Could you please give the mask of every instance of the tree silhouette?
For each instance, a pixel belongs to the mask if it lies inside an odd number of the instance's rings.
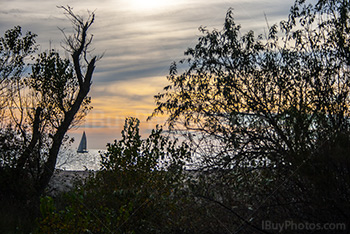
[[[92,37],[88,32],[95,19],[95,13],[89,13],[87,20],[74,13],[70,7],[61,7],[73,25],[74,31],[73,35],[64,34],[66,50],[71,54],[71,59],[62,59],[57,51],[51,50],[34,56],[35,48],[35,35],[28,33],[22,38],[20,26],[7,31],[4,38],[1,38],[1,85],[4,96],[2,108],[2,125],[7,127],[1,131],[1,150],[0,166],[1,182],[0,191],[2,203],[14,200],[22,204],[37,207],[40,195],[44,192],[54,171],[59,150],[63,142],[67,140],[66,133],[68,129],[78,123],[87,113],[90,109],[90,97],[88,97],[96,61],[99,57],[94,56],[90,58],[88,49],[92,41]],[[32,71],[28,76],[24,75],[25,69],[25,60],[30,56],[36,60],[29,67]]]
[[[307,4],[303,1],[296,1],[292,7],[288,19],[268,28],[268,34],[255,36],[253,30],[241,35],[241,26],[235,23],[232,9],[228,9],[223,30],[210,31],[204,28],[199,28],[203,34],[194,48],[190,48],[184,53],[187,57],[179,62],[186,70],[179,73],[177,63],[172,63],[168,78],[170,85],[164,88],[164,92],[155,96],[157,106],[152,116],[165,113],[169,115],[167,124],[174,133],[179,133],[188,139],[197,150],[200,170],[222,171],[209,179],[220,185],[210,189],[219,192],[223,198],[221,204],[231,211],[240,210],[244,217],[242,226],[247,226],[246,219],[258,223],[259,218],[268,218],[283,221],[290,217],[305,221],[323,221],[346,220],[350,207],[344,202],[350,193],[349,188],[349,178],[350,159],[348,151],[350,127],[349,122],[349,77],[350,67],[349,58],[350,32],[349,1],[318,1],[316,5]],[[226,190],[239,188],[244,193],[234,193],[245,209],[234,204]],[[206,198],[213,200],[214,195],[209,196],[207,192]],[[230,172],[233,177],[225,178]],[[258,212],[264,206],[264,213]]]

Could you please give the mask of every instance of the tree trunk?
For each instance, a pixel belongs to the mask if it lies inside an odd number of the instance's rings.
[[[96,57],[94,57],[90,62],[87,69],[84,82],[80,84],[79,92],[75,101],[70,110],[66,112],[65,117],[63,121],[59,127],[56,133],[53,137],[53,142],[49,152],[49,156],[47,160],[44,165],[43,171],[37,184],[36,185],[36,189],[39,195],[43,193],[49,182],[54,172],[56,164],[57,158],[63,139],[71,124],[82,103],[90,90],[92,75],[95,67]],[[80,56],[75,54],[72,56]],[[80,66],[77,68],[80,69]],[[78,60],[74,60],[75,62]]]

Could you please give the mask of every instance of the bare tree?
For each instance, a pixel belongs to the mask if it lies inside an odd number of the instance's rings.
[[[29,76],[23,76],[24,66],[23,62],[12,71],[17,73],[9,81],[6,91],[9,98],[4,109],[5,115],[10,117],[6,120],[1,120],[7,127],[8,131],[3,133],[4,137],[1,150],[0,171],[7,179],[2,180],[0,192],[16,198],[21,197],[25,199],[32,197],[36,198],[42,194],[47,186],[54,171],[59,151],[62,144],[67,139],[66,132],[83,118],[91,108],[89,94],[96,62],[100,57],[90,55],[89,49],[93,38],[88,32],[95,19],[95,12],[89,12],[86,20],[81,16],[74,13],[72,7],[61,7],[72,24],[74,31],[73,35],[68,35],[62,30],[64,34],[64,49],[70,53],[71,58],[62,59],[57,51],[51,50],[32,57],[36,60],[28,68],[32,70]],[[33,38],[25,37],[20,37],[20,31],[14,37],[23,43]],[[8,147],[8,142],[13,142],[12,147]],[[26,44],[32,47],[34,42]],[[16,51],[15,46],[11,51]]]

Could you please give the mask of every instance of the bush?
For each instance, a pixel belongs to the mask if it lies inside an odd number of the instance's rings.
[[[61,209],[57,209],[51,198],[42,198],[41,203],[41,209],[42,217],[39,222],[40,224],[39,233],[140,233],[175,232],[181,225],[180,205],[184,200],[182,195],[184,178],[183,171],[184,160],[190,156],[190,148],[184,143],[180,144],[176,141],[162,135],[162,129],[158,127],[153,131],[147,139],[142,140],[139,131],[139,120],[130,117],[125,122],[121,140],[107,145],[107,152],[101,155],[101,170],[87,179],[84,184],[82,183],[72,192],[65,195],[64,204]]]

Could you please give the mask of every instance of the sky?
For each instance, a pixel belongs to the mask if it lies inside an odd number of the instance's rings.
[[[171,63],[185,57],[184,52],[187,48],[194,47],[200,35],[199,26],[205,26],[209,29],[222,29],[226,12],[231,6],[234,10],[235,21],[242,26],[242,33],[251,30],[262,34],[267,27],[265,18],[266,14],[269,26],[287,18],[290,7],[294,0],[184,0],[52,0],[0,0],[0,35],[3,36],[5,31],[17,25],[21,25],[23,32],[30,31],[38,35],[37,42],[40,46],[39,51],[45,51],[50,48],[65,53],[61,45],[63,38],[61,28],[68,34],[71,30],[71,24],[58,6],[70,6],[76,14],[87,16],[87,11],[94,11],[96,15],[95,21],[90,31],[94,36],[92,47],[92,54],[98,55],[105,54],[97,64],[90,93],[93,109],[82,123],[77,127],[69,131],[68,135],[75,138],[75,142],[72,147],[78,146],[83,130],[87,135],[89,149],[104,149],[107,143],[120,139],[125,117],[138,117],[141,122],[141,134],[145,138],[156,124],[164,124],[166,116],[155,118],[147,122],[147,118],[155,108],[154,95],[162,91],[163,87],[169,84],[166,78]]]

